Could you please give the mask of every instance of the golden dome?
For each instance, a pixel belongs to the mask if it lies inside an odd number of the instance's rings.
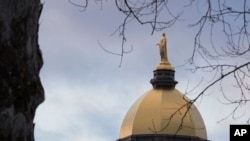
[[[167,56],[166,41],[166,37],[164,33],[161,40],[157,45],[159,46],[161,59],[159,64],[155,67],[154,71],[154,75],[150,82],[152,84],[153,88],[138,99],[131,107],[127,113],[124,119],[121,127],[118,141],[141,141],[145,140],[149,141],[168,140],[174,141],[175,140],[181,141],[179,140],[188,141],[192,140],[199,141],[207,141],[207,135],[204,123],[202,118],[199,112],[194,104],[191,104],[189,99],[175,88],[175,86],[178,82],[175,79],[175,71],[168,60]]]
[[[202,139],[207,139],[206,129],[202,118],[199,112],[193,104],[189,110],[188,104],[189,99],[180,92],[174,88],[172,89],[153,89],[148,92],[139,98],[132,106],[127,113],[124,119],[121,127],[120,132],[119,138],[121,139],[133,135],[178,135],[185,136],[198,137]]]

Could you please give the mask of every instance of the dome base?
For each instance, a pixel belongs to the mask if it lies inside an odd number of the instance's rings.
[[[160,134],[161,135],[157,134],[148,134],[144,135],[133,135],[120,139],[116,140],[119,141],[210,141],[208,140],[197,137],[191,136],[175,135],[167,135],[169,134],[164,135]]]

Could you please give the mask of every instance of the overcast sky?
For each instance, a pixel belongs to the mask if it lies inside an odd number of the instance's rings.
[[[149,82],[153,75],[153,70],[159,60],[159,53],[156,43],[160,40],[162,32],[157,32],[151,36],[151,30],[149,26],[142,26],[136,23],[131,23],[126,30],[127,34],[127,41],[125,49],[129,50],[132,44],[133,48],[133,52],[124,56],[122,64],[122,67],[118,67],[120,62],[119,56],[114,56],[103,51],[98,44],[97,40],[108,50],[119,53],[121,49],[121,40],[117,34],[110,36],[117,28],[122,21],[124,17],[116,8],[112,1],[104,2],[102,6],[91,1],[86,11],[81,13],[81,9],[72,5],[66,0],[46,0],[40,20],[39,41],[40,47],[43,53],[44,64],[40,75],[45,91],[46,100],[37,109],[35,120],[35,135],[36,141],[114,141],[118,139],[119,131],[123,118],[129,108],[137,98],[152,88]],[[175,67],[177,84],[176,88],[183,92],[196,86],[205,74],[199,73],[194,74],[187,70],[186,66],[180,67],[191,55],[193,44],[194,29],[187,28],[184,17],[181,21],[171,28],[165,30],[168,40],[168,54],[171,64]],[[236,120],[228,119],[218,123],[223,118],[232,110],[232,107],[220,103],[221,97],[219,93],[218,87],[213,87],[203,99],[196,104],[203,118],[207,128],[208,139],[212,141],[224,141],[229,140],[229,124],[235,124],[244,123],[246,120],[242,118]],[[189,11],[184,14],[185,18],[193,19],[195,14]],[[229,86],[227,90],[232,93],[236,92]],[[193,93],[197,92],[202,88],[198,88]],[[187,95],[191,98],[196,95]]]

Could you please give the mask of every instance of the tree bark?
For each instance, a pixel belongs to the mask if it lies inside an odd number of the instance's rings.
[[[33,122],[36,109],[44,100],[44,91],[40,80],[39,73],[43,63],[41,52],[39,48],[38,41],[39,17],[42,9],[42,5],[39,0],[1,0],[0,3],[0,141],[34,141],[34,124]]]

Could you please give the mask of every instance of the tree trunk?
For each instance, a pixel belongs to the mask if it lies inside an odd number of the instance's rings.
[[[0,141],[34,141],[34,126],[33,122],[37,106],[44,101],[44,91],[39,76],[39,72],[43,64],[42,56],[38,44],[38,38],[39,18],[42,8],[40,0],[0,0]]]

